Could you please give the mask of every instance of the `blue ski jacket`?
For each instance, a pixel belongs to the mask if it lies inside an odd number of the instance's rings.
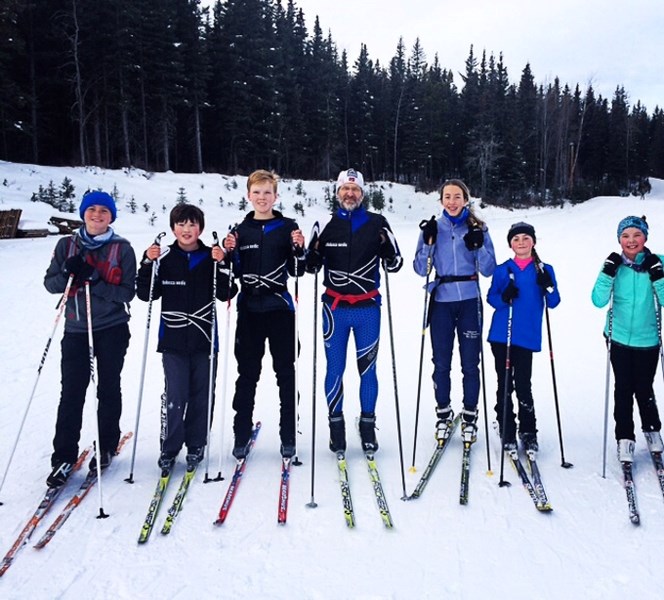
[[[487,297],[488,303],[496,309],[493,315],[488,336],[488,342],[507,343],[507,334],[509,314],[509,304],[503,301],[502,294],[509,284],[511,272],[514,277],[514,284],[519,290],[518,296],[512,302],[511,344],[536,352],[541,351],[542,335],[542,321],[545,297],[548,306],[553,309],[560,304],[560,297],[553,267],[544,263],[545,270],[550,274],[554,284],[553,291],[543,290],[536,282],[537,272],[534,260],[521,270],[514,260],[510,259],[496,268]]]

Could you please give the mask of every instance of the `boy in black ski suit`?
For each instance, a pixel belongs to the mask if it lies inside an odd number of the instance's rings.
[[[87,318],[86,287],[89,286],[90,296],[92,336],[96,365],[100,458],[100,466],[103,470],[110,464],[120,438],[120,421],[122,409],[121,384],[120,376],[130,337],[128,303],[133,299],[136,268],[135,254],[129,242],[116,234],[110,226],[116,219],[116,203],[110,195],[102,191],[91,191],[83,197],[79,211],[84,224],[73,236],[61,238],[58,242],[44,279],[44,286],[50,293],[63,294],[70,280],[71,284],[66,302],[64,334],[61,345],[61,393],[51,460],[52,471],[47,480],[48,487],[60,487],[66,482],[77,459],[85,398],[91,375]],[[90,469],[96,468],[96,459],[92,459]]]
[[[161,453],[158,463],[162,471],[170,471],[183,445],[187,447],[186,464],[191,468],[202,460],[209,430],[208,413],[212,414],[214,389],[217,361],[217,330],[212,331],[212,320],[215,301],[213,297],[213,272],[216,276],[216,299],[226,300],[233,296],[236,290],[229,293],[229,269],[223,262],[225,254],[219,244],[209,248],[199,238],[205,224],[203,212],[196,206],[182,204],[174,207],[170,214],[170,225],[177,240],[162,253],[158,244],[153,244],[145,252],[137,277],[137,296],[144,301],[149,301],[153,262],[157,260],[152,299],[161,299],[161,312],[157,352],[161,352],[165,378],[165,391],[162,397]],[[214,334],[214,357],[210,359],[212,338]],[[210,381],[210,366],[214,372]],[[212,380],[212,391],[208,388]]]
[[[252,418],[255,401],[255,393],[260,374],[267,338],[279,389],[281,455],[289,459],[296,454],[295,357],[295,306],[287,288],[288,275],[298,277],[304,274],[304,238],[296,222],[273,209],[277,196],[278,177],[270,171],[258,170],[250,175],[247,182],[247,196],[254,209],[225,239],[224,246],[232,255],[233,271],[241,281],[235,342],[235,354],[238,365],[238,371],[233,406],[236,413],[234,421],[235,446],[232,453],[238,460],[246,457],[252,430]]]

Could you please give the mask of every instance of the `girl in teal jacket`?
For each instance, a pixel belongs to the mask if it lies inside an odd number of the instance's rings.
[[[653,389],[653,382],[660,350],[660,307],[664,299],[664,272],[661,256],[652,253],[645,245],[648,234],[648,226],[644,217],[628,216],[619,223],[617,233],[622,253],[611,253],[606,259],[592,291],[592,303],[599,308],[609,305],[604,333],[610,344],[610,359],[615,378],[614,401],[615,435],[618,445],[618,457],[620,461],[632,462],[635,442],[633,414],[633,397],[637,402],[643,431],[650,450],[660,452],[664,450],[660,434],[661,424]]]

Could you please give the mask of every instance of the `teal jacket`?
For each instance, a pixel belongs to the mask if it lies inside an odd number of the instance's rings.
[[[609,304],[613,289],[613,314],[611,326],[611,340],[621,345],[639,348],[648,348],[657,347],[660,343],[658,327],[660,316],[660,306],[664,301],[664,278],[652,283],[648,273],[639,269],[646,253],[642,252],[636,256],[635,266],[630,266],[623,255],[623,263],[618,268],[614,279],[601,271],[592,290],[592,302],[599,309]],[[610,315],[610,311],[608,312],[604,331],[608,337]],[[656,310],[654,294],[657,298],[657,310]],[[664,262],[664,256],[659,255],[660,259]]]

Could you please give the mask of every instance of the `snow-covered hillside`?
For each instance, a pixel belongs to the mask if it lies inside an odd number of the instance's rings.
[[[169,537],[155,531],[146,546],[136,542],[156,482],[162,366],[156,351],[155,320],[151,332],[133,486],[123,482],[129,473],[131,446],[126,448],[103,477],[103,505],[110,518],[98,520],[99,499],[94,489],[44,550],[26,547],[0,581],[0,598],[114,598],[409,599],[413,598],[610,599],[661,594],[661,540],[664,535],[664,501],[642,439],[637,440],[635,476],[643,524],[637,528],[630,524],[618,466],[611,443],[606,480],[601,477],[606,354],[601,334],[604,314],[590,303],[590,291],[605,255],[618,249],[615,232],[618,220],[629,214],[647,215],[651,230],[648,247],[664,253],[664,181],[652,180],[653,191],[644,201],[633,198],[597,198],[573,207],[507,211],[488,207],[479,211],[488,224],[500,263],[511,256],[505,237],[510,224],[524,219],[536,227],[539,255],[556,269],[563,303],[550,314],[566,458],[575,468],[562,470],[548,351],[535,356],[533,386],[540,433],[540,466],[554,512],[539,514],[508,464],[504,475],[514,485],[500,488],[497,439],[490,439],[492,476],[487,474],[486,439],[482,433],[473,450],[469,505],[458,505],[461,441],[455,438],[420,500],[404,502],[398,440],[388,319],[384,317],[379,360],[378,463],[395,525],[392,531],[383,528],[358,443],[349,436],[348,460],[357,527],[351,531],[345,527],[334,456],[327,449],[326,411],[322,383],[325,366],[322,346],[313,366],[313,276],[300,279],[299,323],[302,351],[299,363],[300,417],[299,455],[305,465],[292,471],[288,524],[282,528],[276,523],[280,464],[276,388],[269,358],[265,362],[254,416],[264,424],[229,517],[223,527],[212,526],[234,465],[231,455],[231,400],[236,364],[230,355],[227,382],[220,368],[210,471],[216,476],[220,459],[226,482],[204,484],[201,468]],[[75,187],[76,205],[86,188],[116,189],[119,196],[116,231],[130,240],[139,256],[160,231],[168,231],[168,213],[181,190],[207,213],[204,241],[244,217],[239,205],[245,190],[246,177],[112,171],[93,168],[56,168],[0,163],[0,210],[22,208],[21,229],[44,228],[55,211],[45,204],[29,202],[32,194],[52,181],[57,188],[67,176]],[[55,316],[56,298],[45,291],[41,281],[58,237],[0,240],[0,379],[3,389],[0,404],[0,477],[4,472]],[[406,258],[402,271],[389,277],[390,301],[393,322],[406,490],[411,493],[432,449],[434,422],[429,340],[426,344],[416,472],[408,472],[412,456],[424,281],[411,269],[420,220],[440,212],[436,194],[417,194],[408,186],[381,183],[387,204],[386,213]],[[0,496],[0,557],[10,547],[44,491],[59,393],[59,329],[45,364],[17,451]],[[134,430],[148,305],[137,300],[132,303],[131,341],[123,376],[123,430]],[[296,217],[307,237],[315,220],[326,222],[325,182],[283,181],[279,190],[284,213]],[[311,509],[312,370],[317,369],[314,497],[319,507]],[[359,414],[356,366],[349,360],[346,381],[346,414]],[[486,346],[486,393],[492,421],[496,383],[491,354]],[[91,402],[86,406],[82,444],[93,440]],[[460,370],[454,369],[453,406],[460,408]],[[219,305],[221,332],[225,336],[226,308]],[[657,373],[655,392],[664,396],[662,374]],[[51,521],[67,499],[66,491],[46,523]],[[302,202],[305,216],[294,214],[293,205]],[[133,196],[138,209],[133,215],[129,207]],[[84,477],[78,472],[71,489]],[[480,281],[485,293],[490,281]]]

